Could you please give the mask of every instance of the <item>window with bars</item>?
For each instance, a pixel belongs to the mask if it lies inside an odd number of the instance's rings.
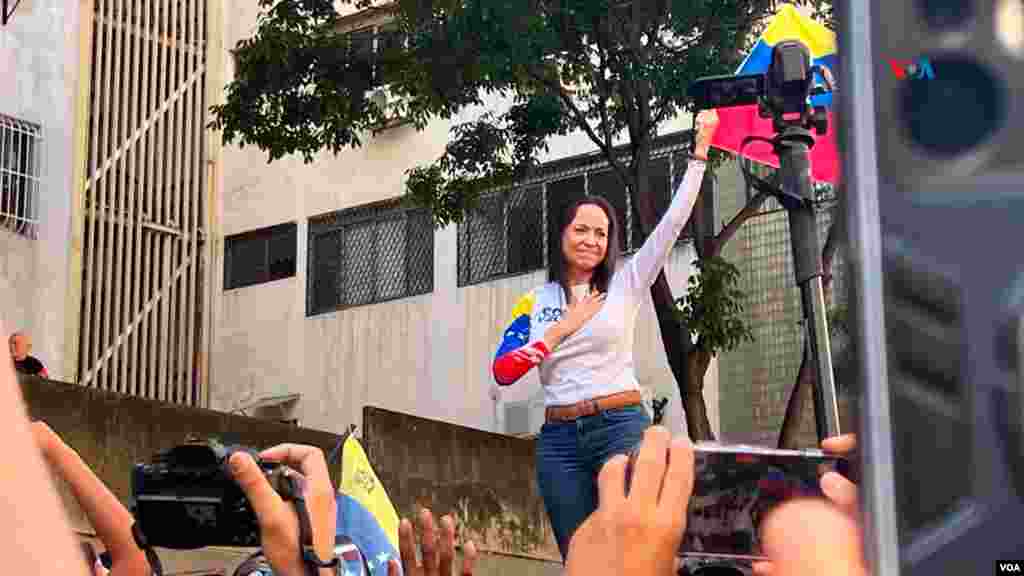
[[[279,225],[225,237],[225,290],[240,288],[292,277],[296,274],[297,230],[296,222]]]
[[[587,194],[606,198],[614,208],[621,228],[620,248],[623,253],[630,253],[638,249],[645,239],[640,220],[625,186],[606,163],[559,173],[542,167],[539,172],[552,174],[539,181],[517,186],[510,192],[497,192],[484,196],[479,208],[470,213],[458,227],[458,286],[468,286],[507,276],[529,273],[543,268],[561,244],[556,236],[562,212],[571,203]],[[683,152],[653,154],[650,166],[649,193],[653,195],[658,218],[664,213],[671,200],[672,191],[681,181],[686,169],[687,157]],[[714,234],[716,217],[716,198],[701,198],[694,210],[712,224],[708,229]],[[680,244],[693,238],[694,219],[679,238]]]
[[[429,293],[433,291],[434,261],[434,231],[430,214],[426,210],[408,208],[392,202],[343,210],[310,219],[309,242],[309,276],[307,284],[307,312],[310,316],[331,311]]]
[[[351,55],[359,64],[356,72],[359,84],[369,89],[385,86],[385,56],[389,51],[401,47],[404,41],[396,23],[389,23],[384,25],[361,28],[349,33]]]
[[[41,127],[36,125],[0,114],[0,227],[28,237],[35,238],[38,221],[38,208],[41,174]]]
[[[540,186],[523,186],[508,192],[493,193],[482,198],[480,204],[457,229],[458,245],[458,286],[478,283],[496,277],[526,273],[541,268],[544,264],[543,250],[544,246],[543,196]]]

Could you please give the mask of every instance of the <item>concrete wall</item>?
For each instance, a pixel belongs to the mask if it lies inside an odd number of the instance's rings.
[[[284,442],[290,442],[315,445],[329,453],[342,438],[331,433],[292,426],[287,424],[137,398],[75,385],[32,378],[21,378],[21,386],[30,418],[44,420],[68,445],[75,449],[123,502],[127,502],[130,495],[130,474],[134,463],[151,458],[156,453],[181,443],[189,436],[204,438],[213,437],[258,448],[264,448]],[[76,523],[84,521],[73,500],[65,500]],[[335,482],[339,479],[340,468],[334,465],[330,471]]]
[[[457,518],[461,537],[473,540],[481,550],[534,559],[558,562],[560,557],[536,482],[534,440],[514,438],[430,420],[368,406],[364,412],[363,442],[369,458],[401,517],[415,518],[421,507],[429,508],[437,515],[451,513]]]
[[[156,453],[179,444],[189,435],[201,438],[213,437],[262,449],[285,441],[318,446],[328,454],[342,440],[340,436],[321,431],[208,410],[171,405],[63,383],[32,378],[20,378],[21,388],[30,418],[43,420],[71,446],[119,498],[127,505],[130,495],[130,474],[134,463],[151,458]],[[158,551],[168,574],[182,574],[197,570],[229,573],[253,550],[209,548],[196,551]],[[92,528],[65,484],[58,480],[56,484],[73,528],[86,539],[91,540]],[[335,485],[340,479],[340,466],[329,467]]]
[[[463,528],[461,535],[475,539],[482,551],[476,576],[490,576],[495,574],[556,575],[560,569],[558,554],[534,480],[533,442],[455,426],[388,411],[367,408],[362,438],[370,459],[401,515],[410,518],[423,505],[440,513],[455,512]],[[122,501],[127,503],[130,494],[129,473],[134,463],[181,442],[187,436],[218,437],[259,448],[287,441],[316,445],[329,453],[342,438],[330,433],[202,409],[175,406],[62,383],[22,377],[20,383],[30,417],[47,422],[84,459]],[[229,574],[252,550],[212,548],[195,551],[159,551],[168,575],[200,570]],[[87,540],[93,531],[65,485],[56,483],[74,528]],[[341,466],[330,466],[333,482],[338,482]],[[490,465],[498,454],[505,465],[500,469]]]
[[[34,338],[34,354],[41,359],[55,378],[71,378],[75,367],[65,365],[64,350],[66,338],[65,302],[69,279],[69,246],[72,211],[72,180],[76,90],[79,70],[79,0],[23,0],[6,26],[0,27],[0,113],[42,126],[41,182],[39,196],[40,225],[36,239],[29,239],[0,228],[0,317],[11,330],[26,329]]]

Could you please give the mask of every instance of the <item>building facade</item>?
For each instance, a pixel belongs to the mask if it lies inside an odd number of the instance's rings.
[[[544,282],[551,216],[561,202],[581,193],[607,193],[627,227],[626,254],[642,241],[628,200],[615,186],[584,134],[553,138],[540,177],[489,197],[482,212],[461,225],[434,231],[424,214],[395,208],[407,169],[430,162],[442,153],[452,122],[435,122],[421,132],[399,123],[370,137],[362,148],[319,157],[312,165],[290,157],[269,164],[261,151],[222,146],[218,134],[206,130],[209,106],[219,101],[232,72],[231,48],[254,31],[259,7],[252,2],[195,0],[38,2],[20,4],[0,33],[0,62],[10,82],[0,82],[0,176],[5,192],[0,210],[0,290],[6,327],[32,333],[37,354],[57,379],[161,400],[300,421],[303,425],[337,431],[359,424],[362,407],[368,404],[502,433],[531,434],[541,426],[543,399],[535,374],[510,388],[497,389],[489,372],[494,349],[519,294]],[[649,302],[641,311],[636,337],[637,373],[648,397],[669,396],[668,421],[681,428],[682,411]],[[666,136],[656,152],[664,195],[681,170],[679,135],[691,122],[679,117],[661,129]],[[735,169],[719,170],[721,206],[712,207],[718,223],[733,213],[742,191]],[[674,251],[666,270],[677,297],[685,290],[694,254],[685,239]],[[386,12],[352,15],[349,25],[373,47],[374,32],[387,24]],[[718,365],[711,364],[705,394],[714,430],[719,430]],[[454,122],[468,121],[483,110],[468,110]]]
[[[52,377],[69,379],[77,368],[65,355],[66,343],[73,338],[78,327],[69,318],[68,290],[75,281],[68,248],[72,238],[73,172],[76,138],[77,87],[80,75],[80,4],[58,0],[37,0],[32,2],[6,3],[5,23],[0,28],[0,304],[0,315],[8,331],[23,330],[32,336],[35,356],[42,360]]]
[[[397,206],[407,169],[432,162],[442,154],[453,122],[434,122],[421,131],[399,124],[368,137],[360,148],[319,156],[310,165],[293,156],[267,164],[265,153],[253,148],[226,147],[220,151],[218,234],[215,253],[211,395],[212,408],[298,421],[304,426],[336,431],[359,424],[363,405],[373,405],[495,432],[522,434],[537,433],[542,422],[543,398],[535,373],[511,387],[498,390],[489,371],[494,352],[520,294],[544,282],[551,218],[560,204],[581,193],[608,193],[628,226],[627,253],[643,240],[625,194],[617,192],[609,171],[593,154],[595,148],[583,133],[552,139],[542,175],[486,200],[483,211],[461,224],[434,231],[426,214]],[[664,355],[651,302],[640,312],[635,347],[638,378],[649,396],[670,396],[669,419],[680,429],[682,420],[679,398]],[[230,49],[255,32],[258,5],[230,0],[225,5],[222,55],[230,81]],[[671,182],[682,176],[681,142],[668,136],[656,155],[662,171],[660,194],[667,195]],[[675,293],[681,296],[692,271],[693,247],[682,241],[665,269]],[[379,11],[352,15],[344,25],[373,44],[372,32],[388,22]],[[713,427],[718,429],[717,367],[709,370],[706,396]],[[662,133],[679,132],[691,123],[685,117],[666,126]],[[456,122],[470,119],[483,110],[467,110]],[[736,189],[735,178],[726,178],[721,186]],[[504,103],[494,99],[486,108],[499,109]]]
[[[28,331],[52,377],[92,387],[185,404],[205,406],[208,288],[212,195],[209,133],[206,127],[211,72],[220,70],[209,62],[210,30],[219,31],[220,3],[203,0],[82,0],[69,2],[41,1],[14,3],[9,22],[0,30],[0,56],[4,81],[0,83],[0,180],[3,189],[0,218],[1,295],[9,328]]]

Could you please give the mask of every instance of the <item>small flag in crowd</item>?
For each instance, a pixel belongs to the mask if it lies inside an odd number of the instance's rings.
[[[773,46],[784,40],[799,40],[809,49],[813,64],[829,68],[835,78],[837,51],[835,34],[823,25],[802,14],[792,4],[783,4],[735,74],[741,75],[766,73],[771,62]],[[761,136],[770,139],[774,134],[771,118],[760,118],[757,105],[749,105],[718,109],[719,126],[712,140],[712,146],[735,153],[739,152],[742,141],[748,136]],[[828,115],[828,131],[823,136],[811,131],[817,141],[811,151],[811,176],[813,180],[837,184],[839,175],[839,160],[836,141],[836,128],[832,110],[832,93],[812,96],[812,104],[816,106],[826,106]],[[753,142],[744,149],[743,156],[760,163],[778,167],[778,159],[768,144],[761,142]],[[822,78],[816,78],[816,84],[822,84]]]
[[[362,446],[354,436],[350,435],[345,441],[341,460],[342,471],[337,500],[337,535],[349,538],[363,556],[373,576],[387,576],[388,560],[393,558],[400,564],[398,540],[399,517],[394,506],[374,471]]]

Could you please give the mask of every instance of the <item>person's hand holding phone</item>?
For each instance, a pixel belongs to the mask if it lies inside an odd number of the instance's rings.
[[[829,471],[822,476],[820,483],[823,493],[832,503],[855,519],[859,517],[859,503],[857,487],[853,482],[837,472]],[[851,434],[844,435],[825,439],[822,443],[822,450],[827,453],[850,458],[856,449],[856,435]]]
[[[633,574],[647,576],[669,576],[674,574],[677,553],[686,525],[686,513],[694,482],[694,452],[686,437],[671,439],[668,430],[660,425],[647,429],[633,468],[628,497],[626,493],[626,473],[628,457],[624,455],[615,456],[602,467],[598,480],[599,507],[577,530],[570,543],[566,566],[567,576],[589,576]]]
[[[862,532],[858,519],[859,511],[856,485],[837,472],[827,472],[820,480],[822,490],[828,500],[797,500],[785,503],[769,515],[762,525],[762,549],[770,561],[754,563],[752,568],[755,576],[815,576],[825,573],[838,576],[868,576],[869,572],[864,564]],[[856,448],[856,436],[851,434],[827,439],[822,443],[822,450],[830,454],[849,457]]]

